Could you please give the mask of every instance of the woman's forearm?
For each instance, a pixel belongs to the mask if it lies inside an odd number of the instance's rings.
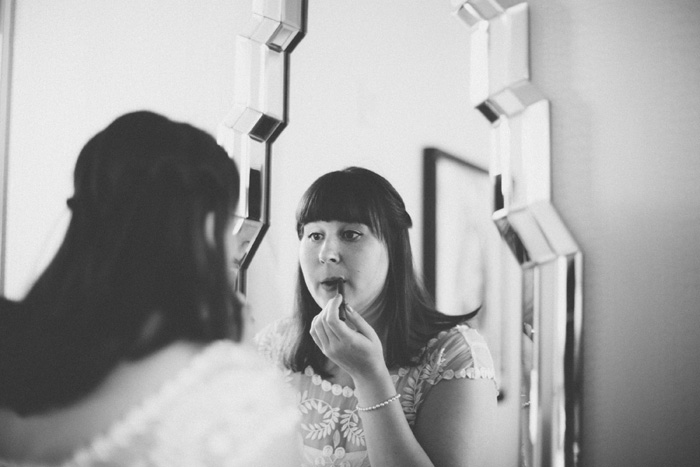
[[[432,467],[433,464],[415,437],[404,415],[400,398],[372,410],[362,410],[358,411],[362,420],[369,459],[372,466],[393,467]],[[390,399],[397,394],[389,372],[385,370],[376,375],[355,378],[356,394],[358,401],[358,407],[372,407]]]

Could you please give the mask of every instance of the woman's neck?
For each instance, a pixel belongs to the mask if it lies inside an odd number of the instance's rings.
[[[388,330],[386,326],[385,321],[382,317],[385,312],[386,304],[383,294],[379,297],[364,310],[358,311],[363,318],[372,326],[382,343],[383,348],[386,349],[386,346],[388,334]]]
[[[381,319],[385,306],[385,301],[383,297],[379,297],[367,307],[363,310],[356,310],[374,329],[381,338],[383,331],[382,321]]]

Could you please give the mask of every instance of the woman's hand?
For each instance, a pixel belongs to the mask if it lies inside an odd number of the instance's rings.
[[[339,319],[338,309],[343,297],[337,296],[328,302],[324,308],[313,320],[310,332],[315,342],[326,356],[349,374],[355,383],[355,394],[358,406],[367,408],[388,400],[396,394],[396,389],[385,363],[381,341],[376,332],[359,313],[348,306],[345,321]],[[429,467],[433,466],[425,451],[415,437],[406,419],[400,403],[394,402],[377,410],[356,412],[362,419],[369,459],[372,465],[411,467]]]
[[[338,295],[327,302],[323,310],[316,316],[312,322],[310,333],[314,341],[325,355],[349,374],[354,380],[371,378],[381,373],[387,373],[381,341],[372,326],[367,323],[362,316],[346,304],[346,320],[342,321],[339,317],[339,307],[342,302],[342,296]]]

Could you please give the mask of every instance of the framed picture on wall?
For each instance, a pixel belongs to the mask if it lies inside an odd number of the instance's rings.
[[[423,149],[424,198],[423,215],[424,234],[423,241],[423,269],[427,289],[433,296],[438,310],[449,315],[467,314],[479,309],[478,315],[469,322],[486,338],[492,353],[496,370],[496,378],[503,396],[504,368],[500,290],[499,273],[501,262],[501,237],[492,219],[493,205],[493,190],[487,169],[458,156],[433,147]]]

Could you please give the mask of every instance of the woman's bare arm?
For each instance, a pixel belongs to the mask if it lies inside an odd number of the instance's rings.
[[[492,466],[495,457],[489,447],[494,445],[495,427],[496,391],[494,381],[485,379],[453,379],[441,381],[431,389],[418,412],[414,429],[415,435],[419,442],[436,466],[449,466],[472,467]]]
[[[431,467],[439,464],[434,464],[415,436],[406,419],[402,409],[400,398],[374,410],[359,412],[361,418],[371,465],[394,467]],[[355,380],[358,406],[363,407],[372,406],[387,400],[397,393],[387,369],[385,374],[365,379],[359,378]]]

